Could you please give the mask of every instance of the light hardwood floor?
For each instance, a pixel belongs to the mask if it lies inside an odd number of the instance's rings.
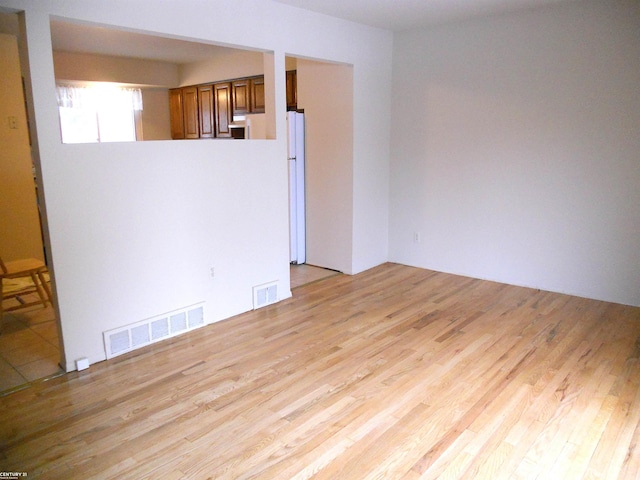
[[[291,288],[295,288],[332,276],[341,274],[339,272],[307,264],[290,265],[290,278]]]
[[[389,264],[353,276],[339,275],[295,289],[293,298],[163,342],[0,398],[0,471],[27,471],[29,478],[92,479],[260,478],[265,479],[395,479],[442,478],[515,479],[638,478],[640,463],[640,309]]]

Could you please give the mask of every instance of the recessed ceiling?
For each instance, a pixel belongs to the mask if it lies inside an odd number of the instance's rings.
[[[289,5],[360,23],[395,31],[400,31],[443,23],[467,19],[477,16],[502,13],[537,7],[550,4],[562,2],[568,0],[274,0],[280,3]]]

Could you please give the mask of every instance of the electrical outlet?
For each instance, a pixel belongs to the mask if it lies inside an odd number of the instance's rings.
[[[420,243],[421,241],[421,234],[418,232],[414,232],[413,235],[413,239],[414,243]]]
[[[9,116],[8,119],[9,128],[12,129],[17,129],[17,118],[14,116]]]
[[[210,268],[210,276],[211,278],[215,278],[215,269],[212,265]]]

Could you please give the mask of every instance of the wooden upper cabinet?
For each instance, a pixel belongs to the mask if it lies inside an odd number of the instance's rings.
[[[224,83],[213,84],[214,94],[215,125],[216,137],[219,138],[232,138],[230,124],[233,120],[232,87],[232,85],[229,81]]]
[[[237,80],[232,82],[233,92],[233,115],[243,115],[253,113],[264,113],[265,109],[264,82],[264,76],[259,76]]]
[[[249,79],[243,79],[232,82],[233,94],[233,115],[243,115],[251,112],[251,92],[250,85],[251,83]]]
[[[264,76],[259,76],[251,79],[250,111],[253,113],[265,113],[265,95],[264,80]]]
[[[198,88],[194,86],[195,87],[185,87],[182,89],[183,99],[183,114],[185,135],[184,138],[190,139],[199,138],[199,123],[198,96]]]
[[[171,135],[173,139],[222,138],[232,138],[232,130],[230,125],[233,121],[233,116],[265,112],[265,99],[264,76],[260,75],[233,81],[229,81],[170,89],[169,96]],[[287,99],[289,100],[290,72],[287,72]]]
[[[213,85],[198,86],[199,123],[200,138],[214,138],[215,134],[215,123],[213,93]]]
[[[297,71],[293,70],[294,71],[286,71],[286,88],[287,106],[287,110],[297,110]]]
[[[170,117],[171,135],[172,139],[185,139],[183,112],[182,88],[178,88],[176,89],[170,89],[169,92]]]

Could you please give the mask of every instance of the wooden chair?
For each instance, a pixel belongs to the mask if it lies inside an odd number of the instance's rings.
[[[45,279],[44,274],[47,273],[47,268],[44,262],[33,258],[23,259],[13,261],[5,262],[0,257],[0,334],[2,333],[4,312],[16,310],[39,304],[46,306],[48,302],[52,304],[52,298],[51,291],[48,284]],[[5,279],[19,279],[21,278],[31,279],[31,283],[24,287],[5,294],[3,284]],[[3,305],[4,299],[15,298],[19,304],[5,309]],[[37,293],[39,297],[39,301],[24,301],[22,297],[33,293]]]

